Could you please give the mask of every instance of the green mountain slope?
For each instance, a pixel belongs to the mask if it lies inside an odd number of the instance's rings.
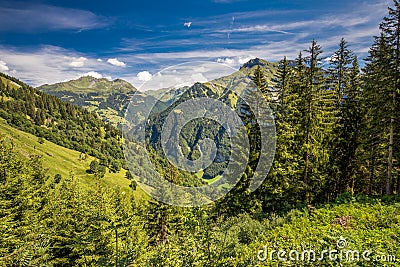
[[[244,64],[243,65],[239,70],[245,74],[246,75],[252,75],[255,69],[256,69],[259,65],[264,72],[264,73],[267,79],[267,81],[271,82],[271,81],[275,75],[279,66],[279,62],[270,62],[259,58],[255,58],[250,60]]]
[[[258,66],[262,69],[268,81],[272,84],[272,80],[275,75],[279,64],[270,62],[257,58],[251,60],[243,65],[239,70],[227,76],[202,84],[199,83],[189,87],[169,89],[161,89],[145,92],[139,92],[130,84],[122,80],[118,80],[110,81],[106,79],[98,79],[88,76],[80,78],[76,80],[49,85],[40,86],[38,89],[58,97],[65,101],[95,112],[100,115],[102,119],[115,125],[124,121],[125,110],[130,100],[138,103],[130,103],[134,107],[135,114],[133,116],[137,122],[143,121],[144,115],[150,107],[141,104],[144,103],[153,103],[147,99],[161,98],[160,100],[152,111],[152,120],[156,121],[156,125],[161,125],[164,118],[171,110],[175,106],[189,98],[203,97],[210,97],[219,99],[235,109],[239,106],[238,97],[235,93],[225,89],[228,87],[233,88],[239,93],[247,87],[243,77],[251,77]],[[229,155],[223,152],[227,149],[226,144],[226,138],[222,130],[216,125],[198,125],[199,122],[194,122],[188,127],[186,127],[184,132],[181,137],[182,146],[188,150],[183,152],[190,158],[195,157],[198,153],[199,145],[198,141],[206,137],[210,137],[217,138],[217,142],[220,146],[220,150],[218,154],[218,162],[211,168],[203,174],[203,178],[209,179],[218,175],[223,168]],[[152,142],[157,151],[160,130],[156,127],[150,135],[155,138]],[[196,129],[194,132],[189,129]]]
[[[257,67],[260,66],[268,82],[271,83],[276,73],[278,67],[278,63],[272,63],[259,59],[254,59],[243,65],[240,70],[226,76],[204,83],[197,83],[189,87],[174,89],[167,91],[160,89],[156,91],[150,91],[145,93],[157,97],[157,94],[164,94],[165,98],[160,99],[166,102],[158,102],[156,106],[152,110],[147,125],[146,139],[150,140],[150,144],[161,157],[165,157],[161,144],[161,134],[163,130],[165,120],[177,106],[191,99],[199,98],[203,97],[216,99],[226,104],[241,115],[241,109],[243,105],[243,100],[239,97],[245,89],[251,89],[248,85],[249,80],[248,77],[252,77]],[[193,120],[183,127],[178,140],[174,140],[169,143],[178,143],[185,157],[194,161],[201,153],[200,141],[206,138],[210,138],[216,143],[217,147],[216,157],[213,163],[203,172],[196,174],[210,182],[220,175],[226,167],[230,159],[229,139],[225,129],[213,120]],[[143,119],[137,111],[136,106],[130,106],[131,123],[139,122],[138,125],[139,133],[142,126],[140,123]],[[214,111],[208,110],[209,115],[218,114],[217,110]]]
[[[0,135],[1,139],[11,142],[18,153],[27,157],[34,155],[38,155],[42,158],[43,166],[48,170],[48,174],[52,176],[59,174],[65,177],[72,175],[84,184],[90,186],[94,185],[94,175],[87,172],[91,161],[95,159],[95,158],[91,156],[83,157],[82,153],[55,144],[49,141],[46,141],[42,144],[38,142],[38,137],[14,128],[8,124],[5,120],[0,118]],[[101,181],[105,184],[112,186],[119,186],[124,190],[130,190],[129,186],[131,181],[125,178],[126,170],[122,169],[120,171],[115,173],[108,170]],[[141,194],[136,192],[135,194]]]
[[[107,79],[103,78],[98,79],[91,76],[84,76],[77,79],[66,82],[62,82],[51,85],[46,84],[39,87],[39,89],[45,92],[58,92],[67,91],[78,94],[101,93],[116,93],[114,92],[125,93],[134,92],[137,90],[131,84],[121,79],[116,79],[112,81]]]
[[[47,84],[38,87],[38,89],[51,95],[56,96],[62,100],[95,112],[105,121],[110,123],[116,126],[123,121],[124,112],[131,96],[138,90],[127,82],[121,79],[110,81],[104,78],[99,79],[89,76],[85,76],[78,79],[65,82],[56,83],[51,85]]]

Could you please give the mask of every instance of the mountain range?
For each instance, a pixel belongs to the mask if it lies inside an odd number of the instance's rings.
[[[184,91],[188,89],[187,87],[179,88],[157,88],[144,92],[139,91],[127,81],[120,79],[110,80],[103,78],[98,79],[90,76],[85,76],[74,80],[52,84],[47,84],[37,87],[37,89],[51,95],[56,96],[65,102],[69,102],[80,107],[96,112],[103,120],[115,126],[124,122],[124,117],[126,109],[130,101],[145,102],[152,102],[155,98],[162,101],[157,105],[162,111],[180,98]],[[263,71],[268,82],[271,83],[280,63],[273,63],[259,58],[255,58],[242,65],[239,70],[226,77],[222,77],[204,84],[206,87],[201,89],[209,90],[211,94],[215,94],[215,90],[224,90],[215,87],[215,84],[225,88],[231,81],[243,76],[251,76],[256,67],[260,66]],[[236,89],[239,88],[237,84]]]

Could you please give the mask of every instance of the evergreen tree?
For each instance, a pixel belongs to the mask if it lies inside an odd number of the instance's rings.
[[[285,56],[283,60],[280,62],[279,67],[277,71],[276,79],[274,80],[276,84],[276,88],[278,91],[278,104],[280,108],[279,111],[281,115],[285,114],[285,98],[288,93],[288,89],[289,83],[290,73],[289,62]]]
[[[4,141],[0,141],[0,249],[0,265],[5,266],[41,266],[48,265],[50,257],[50,248],[49,237],[45,235],[41,235],[42,231],[41,220],[38,215],[46,203],[46,194],[48,191],[47,182],[48,178],[45,171],[42,166],[40,157],[34,156],[28,159],[17,154],[11,145]]]
[[[253,82],[263,95],[270,105],[272,105],[272,101],[273,97],[271,89],[269,87],[267,80],[263,71],[259,65],[258,65],[254,72],[253,76],[251,77]]]
[[[337,108],[339,109],[349,83],[349,74],[351,69],[351,65],[354,57],[353,53],[348,48],[348,44],[343,37],[339,44],[339,50],[335,51],[330,60],[331,62],[329,70],[329,78],[331,85],[333,89],[337,94]]]
[[[263,199],[263,206],[264,210],[274,210],[278,207],[289,207],[293,205],[297,202],[296,197],[298,190],[301,186],[299,186],[298,156],[299,154],[296,145],[298,130],[298,119],[300,115],[298,108],[300,97],[299,93],[295,90],[294,79],[295,67],[289,67],[289,63],[286,57],[280,62],[277,74],[274,78],[278,95],[277,104],[279,107],[275,112],[276,134],[276,149],[274,162],[268,177],[262,185]],[[300,59],[295,60],[299,65],[296,67],[302,68],[302,56],[300,52]]]
[[[398,169],[396,165],[399,161],[399,133],[398,129],[399,107],[399,75],[400,53],[400,5],[398,1],[394,0],[394,7],[389,7],[389,13],[380,25],[381,35],[375,38],[375,42],[370,51],[365,70],[365,75],[364,84],[365,90],[364,95],[366,106],[366,130],[364,136],[364,141],[366,144],[366,150],[369,154],[369,166],[370,188],[374,187],[375,191],[379,193],[384,190],[385,194],[392,194],[396,175],[398,188],[400,183]]]
[[[400,89],[399,83],[400,73],[400,2],[397,0],[393,0],[394,7],[388,7],[389,13],[380,25],[380,29],[385,37],[389,50],[389,69],[387,70],[389,75],[387,77],[390,81],[390,87],[388,93],[390,99],[387,104],[389,134],[388,139],[387,168],[387,173],[385,191],[387,195],[393,192],[393,175],[399,176],[395,171],[394,162],[399,162],[399,147],[400,145],[399,132],[395,130],[398,129],[400,109],[399,99]],[[400,178],[398,178],[398,187],[400,190]]]
[[[362,111],[360,71],[357,57],[354,57],[351,68],[348,72],[349,82],[344,93],[344,98],[340,110],[340,115],[337,130],[338,128],[338,133],[337,144],[338,150],[335,151],[335,155],[331,155],[338,163],[339,186],[336,192],[341,193],[347,189],[354,194],[356,181],[361,182],[357,176],[361,176],[357,167],[360,163],[358,159],[360,143],[360,136],[362,128]]]
[[[306,79],[305,83],[304,90],[301,94],[303,108],[302,111],[302,125],[304,141],[302,148],[304,164],[303,167],[303,181],[305,185],[305,191],[303,196],[304,201],[311,202],[319,194],[327,179],[327,174],[326,170],[329,163],[329,158],[325,144],[329,143],[329,132],[332,126],[332,92],[326,89],[325,84],[325,74],[321,66],[321,57],[322,50],[315,40],[313,40],[309,49],[304,51],[310,54],[304,59],[307,66],[305,74]]]
[[[361,116],[360,111],[360,73],[357,59],[349,49],[346,41],[342,37],[338,49],[331,58],[331,62],[329,70],[329,83],[330,88],[336,95],[336,101],[335,106],[336,110],[335,115],[337,119],[333,128],[333,133],[330,151],[332,161],[331,172],[331,181],[328,186],[334,188],[333,197],[347,190],[354,193],[355,169],[355,161],[356,151],[359,145],[359,136]]]

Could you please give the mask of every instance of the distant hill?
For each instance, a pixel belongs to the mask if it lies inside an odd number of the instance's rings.
[[[135,92],[138,90],[128,82],[121,79],[116,79],[112,81],[104,78],[95,78],[91,76],[84,76],[74,80],[53,84],[51,85],[47,84],[43,85],[38,88],[39,89],[46,92],[59,92],[66,91],[78,94],[86,95],[92,93],[126,93]]]
[[[259,65],[264,72],[264,73],[268,81],[271,81],[276,73],[279,66],[279,62],[270,62],[259,58],[255,58],[250,60],[241,66],[239,70],[242,72],[246,75],[252,75],[255,69],[256,69]]]
[[[54,84],[46,84],[38,87],[39,90],[58,97],[65,102],[69,102],[73,104],[95,112],[105,121],[110,123],[115,126],[124,121],[123,120],[125,110],[131,96],[137,92],[136,88],[128,82],[121,79],[116,79],[112,81],[104,78],[99,79],[89,76],[85,76],[78,79]]]

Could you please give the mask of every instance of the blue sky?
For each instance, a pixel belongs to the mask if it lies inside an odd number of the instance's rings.
[[[379,33],[378,25],[387,12],[387,6],[391,4],[390,0],[350,1],[346,0],[326,1],[253,0],[141,1],[70,0],[66,1],[0,1],[0,71],[13,75],[34,86],[73,79],[88,73],[96,77],[123,78],[137,86],[163,68],[180,63],[198,60],[206,60],[224,63],[236,68],[251,58],[259,57],[272,61],[280,60],[284,56],[294,58],[302,50],[307,49],[313,37],[322,45],[325,57],[329,57],[336,48],[342,36],[350,43],[350,48],[362,58],[366,56],[367,52],[373,41],[372,36]]]

